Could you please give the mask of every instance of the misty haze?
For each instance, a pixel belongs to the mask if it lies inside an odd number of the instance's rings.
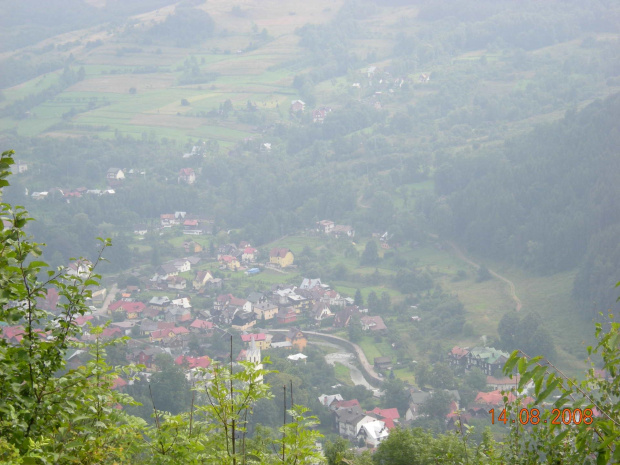
[[[275,0],[14,0],[0,3],[0,218],[0,464],[343,464],[620,464],[620,325],[613,320],[619,315],[620,279],[620,4],[612,0],[318,0],[311,2]]]

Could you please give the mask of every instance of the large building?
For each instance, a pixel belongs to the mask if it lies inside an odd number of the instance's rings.
[[[278,265],[283,268],[292,265],[294,261],[294,256],[292,252],[287,248],[273,248],[270,252],[270,263]]]

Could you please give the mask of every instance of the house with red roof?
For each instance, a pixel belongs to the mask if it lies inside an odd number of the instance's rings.
[[[196,181],[196,177],[195,172],[192,168],[184,168],[180,170],[178,178],[178,182],[180,183],[182,182],[190,185],[194,183]]]
[[[229,255],[220,255],[218,259],[219,263],[224,267],[232,271],[234,271],[238,270],[241,266],[240,262],[239,261],[235,256]]]
[[[109,312],[125,311],[127,315],[127,319],[137,319],[147,306],[141,302],[125,301],[121,300],[115,302],[108,307]]]
[[[270,348],[271,346],[272,335],[264,333],[250,333],[248,334],[242,334],[241,337],[242,341],[247,348],[250,345],[251,341],[254,341],[257,347],[261,350],[265,350]]]
[[[257,257],[258,250],[252,247],[245,247],[243,250],[241,257],[241,260],[246,263],[255,261]]]
[[[208,368],[211,363],[211,359],[207,356],[196,357],[184,356],[181,355],[175,359],[175,364],[180,365],[187,365],[190,369],[199,368]]]
[[[207,334],[212,334],[213,332],[214,322],[199,319],[195,319],[189,326],[190,333]]]
[[[93,315],[80,315],[75,318],[74,322],[77,326],[81,327],[85,326],[87,322],[93,320]]]
[[[38,305],[41,309],[48,311],[55,311],[57,307],[60,297],[58,292],[56,288],[49,288],[46,293],[44,297],[37,299]]]
[[[372,410],[365,413],[379,420],[384,422],[386,429],[390,430],[395,427],[395,424],[397,424],[400,416],[396,408],[382,409],[377,407]]]
[[[20,343],[23,337],[24,329],[20,324],[16,326],[12,326],[0,327],[0,336],[7,341],[7,343],[16,345]]]
[[[119,377],[116,377],[113,381],[111,386],[110,388],[114,390],[122,390],[128,383],[123,379]]]
[[[373,410],[365,412],[370,415],[375,415],[381,419],[388,418],[394,420],[399,420],[400,416],[396,408],[381,409],[379,407],[375,407]]]
[[[188,329],[183,327],[176,327],[156,330],[152,332],[150,338],[151,342],[164,342],[162,343],[170,342],[180,336],[185,335],[190,333]],[[173,325],[175,323],[170,323]]]
[[[476,397],[474,401],[475,404],[478,404],[492,407],[496,407],[504,404],[504,395],[501,390],[496,390],[489,392],[479,392]],[[512,402],[515,398],[514,394],[508,392],[507,396],[508,402]]]
[[[101,338],[105,340],[112,339],[123,336],[123,333],[120,327],[106,327],[108,328],[104,328],[101,334]]]
[[[280,266],[282,268],[292,265],[294,261],[294,256],[292,252],[287,248],[276,248],[278,247],[270,249],[270,263]]]
[[[333,411],[341,409],[358,408],[361,412],[361,406],[358,400],[357,399],[353,399],[351,400],[337,400],[333,402],[329,405],[330,410],[334,410]]]
[[[276,319],[278,324],[285,324],[289,323],[296,322],[297,318],[297,314],[295,310],[287,307],[279,308]]]

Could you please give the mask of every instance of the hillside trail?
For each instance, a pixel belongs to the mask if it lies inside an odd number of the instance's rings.
[[[357,200],[357,205],[362,208],[367,209],[371,208],[370,207],[369,205],[365,204],[362,203],[363,198],[364,196],[362,192],[358,197]]]
[[[510,297],[516,304],[515,308],[516,312],[520,311],[522,307],[522,303],[516,293],[516,288],[513,282],[507,278],[494,271],[489,268],[489,273],[493,276],[508,284]],[[473,261],[467,257],[464,253],[456,244],[451,241],[446,241],[447,244],[451,246],[451,247],[459,258],[472,266],[477,269],[480,268],[481,265]]]

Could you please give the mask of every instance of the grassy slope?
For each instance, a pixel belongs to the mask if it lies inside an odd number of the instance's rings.
[[[8,118],[0,118],[0,131],[15,130],[21,135],[51,134],[56,135],[98,134],[103,137],[113,137],[116,131],[140,137],[144,133],[185,141],[188,137],[217,139],[225,146],[255,134],[255,128],[248,126],[231,127],[231,122],[188,115],[213,110],[229,98],[239,110],[251,99],[270,121],[285,119],[290,100],[298,97],[291,81],[295,75],[308,70],[298,64],[305,51],[299,47],[295,30],[306,24],[327,23],[343,4],[326,0],[290,5],[284,13],[278,0],[265,0],[258,5],[248,0],[234,3],[244,12],[242,16],[232,15],[230,1],[214,0],[202,6],[213,18],[221,34],[199,46],[187,49],[154,45],[139,45],[141,52],[118,53],[120,49],[137,46],[124,38],[122,27],[94,28],[64,34],[13,54],[18,55],[50,43],[61,44],[77,40],[82,43],[65,52],[53,51],[44,57],[66,59],[71,52],[75,59],[75,67],[84,66],[87,78],[32,110],[33,117],[18,122]],[[381,13],[361,22],[368,38],[355,39],[352,51],[364,58],[371,52],[377,56],[376,66],[389,65],[397,31],[411,33],[417,11],[415,7],[396,8],[381,8]],[[486,57],[488,70],[476,85],[490,93],[500,93],[525,87],[532,77],[529,72],[497,77],[506,56],[482,50],[464,54],[447,63],[421,70],[441,75],[473,72],[482,56]],[[61,72],[53,72],[3,91],[7,99],[0,103],[0,108],[28,95],[41,91],[53,84]],[[183,62],[194,57],[202,71],[221,73],[220,77],[209,83],[182,86],[178,84]],[[319,103],[333,104],[350,91],[350,76],[323,82],[315,88]],[[579,43],[574,40],[535,51],[535,56],[563,59],[579,48]],[[529,129],[532,123],[555,119],[564,113],[560,110],[508,125],[502,131],[507,134]],[[141,26],[162,20],[173,8],[167,7],[132,18]],[[254,31],[267,30],[271,39],[254,50],[245,51],[249,44],[258,42]],[[403,105],[396,99],[387,98],[382,104],[389,112],[404,111]],[[75,127],[57,126],[64,121],[62,115],[72,108],[83,111],[69,120]],[[414,103],[418,96],[435,92],[433,86],[415,85]],[[136,69],[145,66],[160,67],[156,73],[132,74]],[[88,50],[81,44],[101,38],[103,46]],[[95,97],[98,108],[87,111],[86,102]],[[607,88],[598,90],[601,96],[619,89]],[[192,105],[181,106],[181,99],[187,99]],[[128,93],[133,86],[138,91],[134,96]],[[411,76],[415,83],[417,74]]]
[[[140,137],[142,133],[156,132],[158,136],[185,141],[188,137],[217,139],[226,145],[254,135],[254,127],[233,127],[216,119],[181,116],[190,112],[217,110],[225,100],[230,99],[236,108],[243,108],[250,99],[273,120],[281,118],[275,107],[280,106],[285,114],[296,94],[291,87],[293,76],[299,71],[284,66],[300,55],[295,29],[307,23],[322,23],[328,21],[339,8],[341,3],[324,0],[307,4],[296,4],[283,18],[280,4],[274,0],[262,1],[259,9],[254,2],[235,2],[245,12],[243,17],[232,16],[230,2],[215,0],[204,6],[218,26],[218,30],[235,31],[210,40],[202,46],[189,49],[139,45],[143,52],[118,54],[118,50],[136,45],[124,41],[120,28],[112,32],[88,29],[56,37],[56,44],[78,39],[83,43],[101,37],[104,45],[88,51],[81,45],[65,52],[74,54],[76,67],[85,66],[86,78],[54,98],[32,109],[33,117],[17,122],[9,118],[0,118],[0,131],[15,130],[21,135],[28,136],[49,133],[56,135],[98,134],[103,137],[114,137],[115,131]],[[221,77],[210,83],[180,86],[178,80],[182,73],[176,69],[189,57],[196,57],[202,71],[220,73]],[[6,90],[7,98],[0,107],[49,87],[60,73],[56,71]],[[71,109],[86,110],[86,100],[95,97],[100,105],[105,97],[107,105],[75,115],[71,120],[77,127],[57,127],[63,122],[62,115]],[[254,24],[260,32],[265,27],[272,39],[257,50],[239,53],[257,40],[252,31]],[[142,24],[161,19],[169,7],[133,18]],[[134,69],[145,66],[161,67],[157,73],[133,74]],[[181,107],[181,99],[187,99],[192,106]],[[135,95],[128,94],[131,87],[138,91]]]
[[[584,365],[584,346],[592,343],[593,323],[579,315],[579,310],[570,296],[574,272],[569,272],[548,276],[532,276],[519,269],[502,267],[498,264],[484,262],[491,268],[514,282],[517,294],[523,305],[521,316],[531,311],[536,312],[543,318],[547,329],[551,332],[559,354],[558,365],[575,375]],[[476,274],[471,266],[462,261],[447,248],[443,249],[430,246],[413,249],[406,248],[399,249],[399,254],[417,260],[417,266],[429,269],[444,289],[456,294],[465,306],[473,331],[471,335],[443,341],[447,345],[453,344],[472,345],[480,344],[480,336],[497,337],[497,323],[506,312],[514,311],[515,304],[510,296],[507,284],[497,279],[477,283]],[[403,298],[402,293],[388,287],[370,286],[363,283],[343,281],[330,282],[340,292],[352,297],[357,288],[361,288],[365,299],[373,289],[379,296],[383,291],[389,292],[393,302]],[[390,346],[389,337],[377,343],[372,336],[366,335],[359,344],[369,359],[380,356],[396,357],[396,352]],[[270,244],[289,247],[298,254],[305,246],[316,249],[322,248],[321,239],[314,237],[287,237]],[[407,348],[413,359],[424,357],[410,336],[414,323],[403,324],[390,318],[392,328],[402,333],[407,344]],[[358,273],[365,271],[356,262],[347,259],[335,252],[326,265],[344,263],[349,272]],[[285,275],[275,274],[273,282],[294,282],[301,277],[300,273]],[[459,270],[468,272],[466,280],[454,281]],[[407,369],[397,370],[401,377],[413,376]],[[470,257],[473,261],[482,262],[475,257]],[[386,272],[396,272],[383,267]],[[263,274],[253,279],[263,279]],[[363,249],[364,243],[359,246]]]

